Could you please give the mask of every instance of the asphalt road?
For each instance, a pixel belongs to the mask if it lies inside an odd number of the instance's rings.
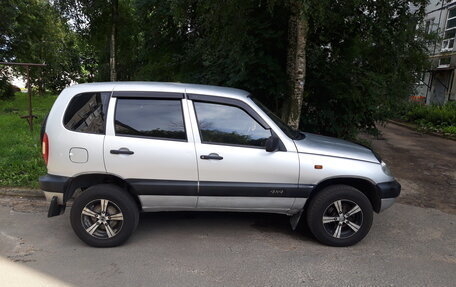
[[[448,213],[456,214],[456,141],[435,136],[421,133],[390,123],[383,127],[379,127],[382,134],[381,139],[368,138],[376,152],[378,152],[387,163],[391,169],[393,173],[398,179],[402,186],[401,196],[399,198],[399,202],[422,207],[435,208]]]
[[[345,248],[336,248],[324,246],[318,243],[307,233],[292,232],[286,216],[262,214],[222,213],[167,213],[143,214],[137,231],[124,246],[107,249],[99,249],[86,246],[73,234],[67,214],[47,219],[44,201],[2,197],[0,201],[0,286],[7,286],[260,286],[454,286],[456,279],[456,215],[447,214],[435,209],[428,209],[398,204],[374,218],[374,224],[368,236],[356,246]]]

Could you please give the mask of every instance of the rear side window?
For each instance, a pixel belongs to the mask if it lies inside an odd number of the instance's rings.
[[[115,129],[116,135],[120,135],[146,137],[164,139],[183,140],[187,140],[185,129],[182,106],[181,100],[155,99],[144,99],[118,98],[117,103],[115,117]]]
[[[111,92],[99,92],[97,93],[84,93],[74,96],[70,102],[65,113],[63,123],[66,128],[72,131],[97,134],[104,134],[105,132],[106,115]]]

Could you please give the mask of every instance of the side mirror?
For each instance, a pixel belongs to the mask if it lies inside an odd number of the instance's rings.
[[[279,146],[279,142],[280,142],[278,137],[276,136],[271,136],[266,140],[265,147],[267,152],[274,152],[278,150]]]

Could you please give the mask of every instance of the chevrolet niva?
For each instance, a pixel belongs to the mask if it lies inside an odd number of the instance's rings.
[[[230,88],[190,84],[143,82],[113,82],[76,85],[65,89],[56,100],[42,128],[42,150],[48,173],[40,178],[41,188],[50,204],[48,217],[62,214],[68,201],[74,198],[70,214],[71,225],[78,237],[90,246],[107,247],[120,245],[128,239],[138,225],[139,212],[177,211],[226,211],[276,213],[289,215],[293,230],[303,218],[312,234],[322,243],[334,246],[348,246],[357,243],[367,235],[372,224],[374,211],[378,213],[392,205],[401,188],[383,161],[369,148],[342,140],[293,130],[246,91]]]

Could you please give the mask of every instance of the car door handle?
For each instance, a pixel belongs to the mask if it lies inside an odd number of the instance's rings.
[[[134,154],[134,152],[127,149],[121,149],[119,150],[110,150],[110,153],[113,154],[121,154],[130,155]]]
[[[224,158],[216,153],[211,153],[208,155],[201,155],[200,158],[203,159],[208,160],[212,159],[217,160],[221,160]]]

